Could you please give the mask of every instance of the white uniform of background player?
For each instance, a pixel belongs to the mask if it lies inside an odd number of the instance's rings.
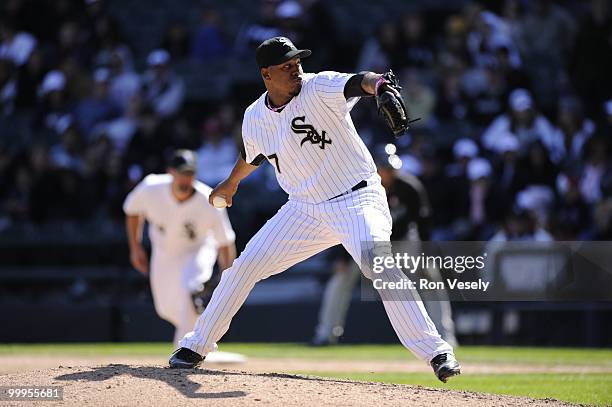
[[[229,265],[233,259],[235,235],[230,223],[225,209],[214,208],[207,202],[212,188],[193,179],[193,174],[182,174],[180,170],[177,175],[165,174],[153,174],[144,178],[127,197],[124,203],[124,209],[129,221],[135,219],[141,222],[146,219],[150,225],[148,229],[152,247],[150,274],[150,282],[155,308],[158,315],[175,326],[175,344],[192,328],[198,316],[190,294],[200,291],[203,286],[211,277],[216,260],[218,250],[227,251],[230,258],[223,260]],[[186,177],[186,185],[192,184],[192,195],[180,202],[173,191],[173,184],[175,176]],[[139,231],[131,231],[128,223],[128,235],[131,240],[138,237],[131,234],[142,235]],[[195,157],[194,152],[178,151],[177,156],[183,155]],[[191,169],[188,163],[185,168]]]
[[[188,333],[179,343],[181,347],[170,359],[170,367],[193,367],[199,358],[216,349],[216,343],[226,332],[233,317],[244,302],[256,282],[281,272],[321,251],[341,243],[357,263],[362,265],[362,252],[372,255],[372,241],[390,242],[391,218],[384,191],[371,155],[357,133],[349,113],[359,98],[344,98],[345,85],[353,75],[329,72],[303,74],[299,58],[310,55],[310,50],[298,50],[287,38],[277,37],[266,41],[258,48],[256,56],[267,91],[245,110],[242,129],[244,156],[239,159],[228,179],[217,186],[211,195],[211,203],[217,196],[225,196],[229,206],[240,181],[257,168],[252,165],[265,157],[275,168],[279,185],[289,194],[289,200],[254,236],[230,268],[225,271],[208,307],[198,320],[193,331]],[[419,358],[429,361],[440,354],[454,361],[452,347],[441,338],[426,312],[422,302],[409,290],[392,292],[388,290],[380,293],[389,318],[401,342]],[[374,93],[374,86],[380,76],[372,73],[358,76],[360,92]],[[378,274],[384,280],[399,281],[403,276],[397,268]],[[368,278],[374,277],[367,266],[361,269]]]

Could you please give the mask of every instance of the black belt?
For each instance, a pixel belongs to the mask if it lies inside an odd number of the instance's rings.
[[[366,183],[368,182],[364,180],[355,185],[349,190],[340,194],[329,199],[327,200],[329,201],[350,193],[366,187],[368,184]]]

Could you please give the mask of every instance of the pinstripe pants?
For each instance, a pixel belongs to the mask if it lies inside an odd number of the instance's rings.
[[[186,334],[178,344],[203,355],[215,350],[216,342],[228,331],[231,320],[245,301],[249,293],[258,281],[279,273],[325,249],[341,243],[361,268],[365,276],[371,279],[372,275],[364,260],[365,255],[371,256],[372,242],[389,242],[391,232],[391,219],[384,190],[379,182],[359,190],[332,200],[317,204],[289,201],[257,232],[231,267],[223,272],[221,280],[203,314],[198,318],[194,330]],[[439,353],[453,353],[452,347],[441,338],[429,317],[417,293],[413,290],[385,290],[379,292],[391,323],[402,344],[419,358],[428,362]],[[399,281],[403,275],[399,269],[388,269],[375,277],[387,281]]]

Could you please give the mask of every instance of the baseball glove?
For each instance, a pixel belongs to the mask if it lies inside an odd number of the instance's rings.
[[[397,79],[391,70],[383,75],[377,85],[375,96],[379,115],[381,116],[393,133],[396,138],[401,136],[409,128],[409,124],[420,119],[408,120],[407,112],[400,92],[401,88]]]

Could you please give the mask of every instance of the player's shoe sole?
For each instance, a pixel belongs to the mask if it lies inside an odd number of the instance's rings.
[[[187,348],[182,347],[176,350],[171,356],[169,360],[169,367],[176,369],[188,369],[197,368],[204,359],[201,355]]]
[[[455,358],[452,354],[441,354],[433,358],[430,363],[433,369],[435,374],[438,378],[442,382],[446,383],[449,378],[456,376],[461,374],[461,368],[459,364]]]

